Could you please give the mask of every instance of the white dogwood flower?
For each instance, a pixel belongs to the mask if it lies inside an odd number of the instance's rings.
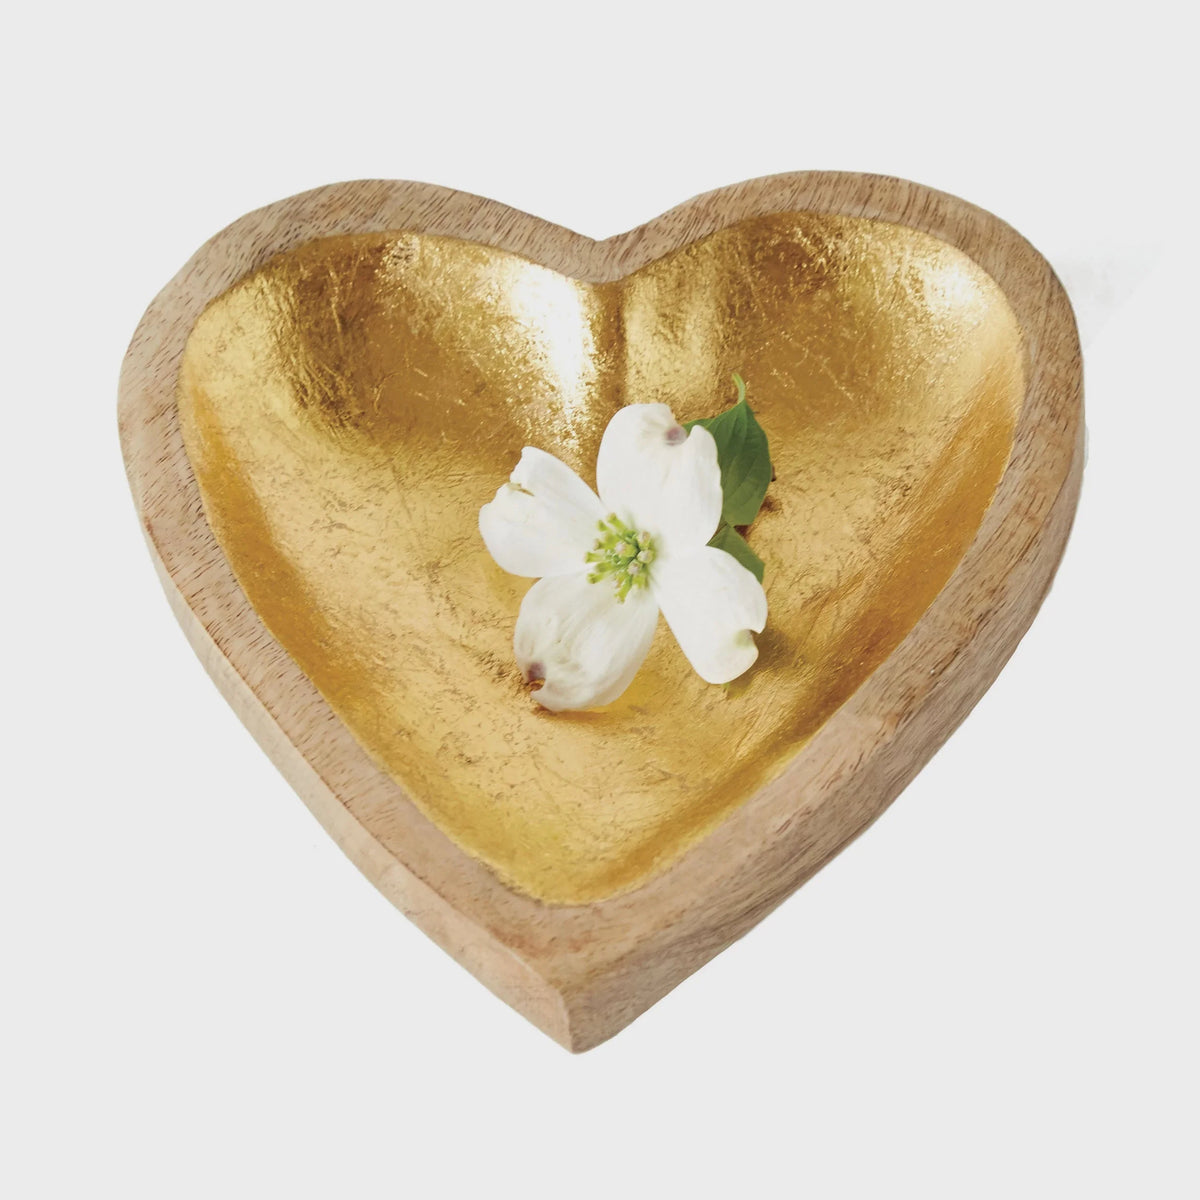
[[[707,545],[721,520],[722,490],[715,440],[703,426],[684,429],[664,404],[634,404],[617,411],[603,434],[596,469],[598,495],[559,458],[527,446],[511,476],[479,514],[480,531],[491,555],[506,572],[538,579],[521,603],[514,639],[515,658],[527,682],[542,681],[535,699],[550,711],[593,707],[612,702],[626,690],[650,649],[660,610],[692,666],[708,683],[726,683],[745,672],[759,655],[752,633],[761,632],[767,619],[767,598],[756,576],[728,553]]]

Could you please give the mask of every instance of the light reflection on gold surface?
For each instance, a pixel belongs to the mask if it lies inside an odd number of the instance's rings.
[[[772,776],[901,640],[941,588],[973,537],[1007,460],[1023,387],[1023,350],[1016,320],[996,285],[962,252],[908,228],[857,219],[783,213],[741,222],[613,284],[579,284],[513,255],[448,238],[399,233],[322,239],[279,257],[214,302],[198,321],[185,350],[179,400],[185,437],[209,520],[252,604],[366,749],[447,835],[523,891],[553,902],[588,902],[633,886],[664,867]],[[477,513],[529,443],[557,454],[593,483],[596,448],[608,417],[624,402],[663,400],[683,419],[712,414],[732,399],[731,372],[741,371],[770,440],[777,477],[749,541],[766,563],[770,617],[757,667],[727,690],[702,683],[661,624],[650,658],[626,696],[603,712],[549,715],[524,692],[512,660],[512,627],[527,584],[494,566],[477,534]]]

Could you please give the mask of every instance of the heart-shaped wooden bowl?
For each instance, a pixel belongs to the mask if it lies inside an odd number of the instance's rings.
[[[961,200],[892,178],[803,172],[752,181],[696,198],[630,233],[599,243],[485,199],[413,182],[358,182],[317,189],[245,216],[206,244],[149,307],[125,358],[119,420],[130,483],[164,587],[191,642],[230,703],[333,837],[382,892],[496,993],[565,1046],[583,1050],[609,1037],[761,918],[872,821],[930,757],[989,685],[1031,621],[1061,555],[1076,504],[1082,463],[1081,365],[1071,309],[1048,264],[1006,224]],[[476,514],[528,443],[556,452],[590,480],[600,431],[626,401],[666,400],[683,420],[724,406],[730,371],[742,370],[771,441],[778,478],[750,540],[766,562],[771,617],[756,668],[729,690],[702,685],[662,633],[631,692],[601,713],[547,715],[522,692],[511,659],[511,630],[523,586],[492,565],[475,530]]]

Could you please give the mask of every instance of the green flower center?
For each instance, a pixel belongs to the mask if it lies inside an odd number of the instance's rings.
[[[600,535],[593,550],[588,553],[586,561],[593,566],[587,577],[592,584],[610,580],[615,587],[618,601],[623,602],[633,588],[646,587],[649,582],[649,569],[656,556],[653,540],[647,532],[636,532],[625,524],[613,513],[598,523]]]

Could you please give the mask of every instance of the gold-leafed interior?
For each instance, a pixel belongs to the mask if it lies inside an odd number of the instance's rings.
[[[199,318],[186,345],[178,393],[183,432],[209,522],[253,606],[369,754],[448,836],[518,889],[552,903],[585,903],[631,888],[662,870],[773,776],[902,640],[945,583],[975,535],[1006,464],[1024,391],[1024,352],[1018,323],[998,286],[962,251],[909,228],[863,219],[793,212],[745,220],[611,283],[579,283],[513,254],[451,238],[401,232],[324,238],[277,257],[214,301]],[[492,562],[478,534],[477,517],[528,443],[558,455],[593,485],[596,450],[609,416],[625,402],[666,401],[681,420],[714,414],[733,400],[732,371],[749,381],[749,398],[769,436],[777,477],[748,539],[765,564],[770,615],[755,668],[727,689],[704,684],[661,623],[650,657],[626,695],[602,712],[547,714],[525,689],[512,659],[512,629],[528,581],[508,576]],[[386,814],[362,814],[386,840]]]

